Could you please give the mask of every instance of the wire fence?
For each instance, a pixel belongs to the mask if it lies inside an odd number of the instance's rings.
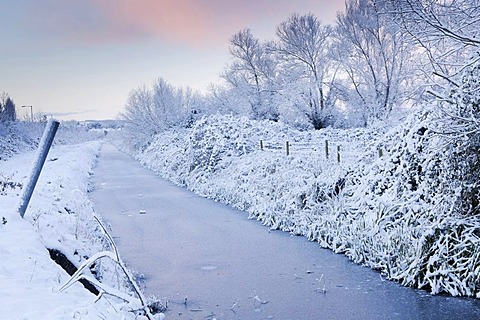
[[[295,154],[296,155],[313,155],[313,154],[322,156],[325,160],[340,163],[345,160],[354,161],[366,151],[366,146],[357,145],[356,147],[352,147],[351,143],[346,146],[336,141],[332,141],[326,140],[322,143],[291,142],[287,140],[283,144],[268,142],[260,139],[259,144],[260,151],[280,152],[288,156]],[[376,156],[383,157],[384,153],[382,148],[378,147]]]

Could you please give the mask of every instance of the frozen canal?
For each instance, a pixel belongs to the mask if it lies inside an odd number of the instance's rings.
[[[167,319],[414,319],[480,319],[480,302],[474,300],[430,295],[425,292],[402,287],[392,282],[383,280],[379,273],[352,263],[345,257],[324,249],[302,237],[294,237],[279,231],[270,231],[256,221],[248,220],[245,213],[197,196],[162,179],[110,145],[104,145],[93,179],[96,189],[91,195],[97,211],[112,227],[112,232],[123,258],[131,268],[145,275],[147,295],[153,294],[168,302]]]

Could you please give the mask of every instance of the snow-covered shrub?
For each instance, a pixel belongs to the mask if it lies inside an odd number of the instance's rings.
[[[235,118],[231,116],[213,116],[211,117],[204,117],[195,124],[190,133],[188,146],[185,151],[191,164],[190,171],[215,171],[221,160],[234,156],[239,156],[250,153],[255,149],[258,137],[258,133],[254,129],[250,121],[245,117]]]
[[[305,234],[309,233],[311,223],[324,211],[323,206],[329,206],[328,202],[342,192],[345,176],[352,170],[351,166],[357,166],[357,160],[376,140],[381,131],[376,132],[365,129],[354,129],[341,131],[326,129],[310,132],[297,131],[279,122],[257,121],[230,116],[208,116],[197,122],[191,130],[172,130],[158,136],[143,153],[137,154],[137,158],[143,163],[168,179],[197,193],[229,204],[236,208],[248,211],[251,217],[262,221],[271,227],[288,231],[297,234]],[[341,144],[344,146],[342,150],[342,162],[337,164],[336,147]],[[325,140],[329,141],[331,152],[329,160],[325,158]],[[284,147],[287,140],[290,144],[291,156],[286,156]],[[372,161],[374,152],[364,157],[365,161]],[[260,140],[264,141],[264,150],[260,150]]]
[[[437,130],[446,142],[445,151],[447,164],[450,169],[447,173],[446,179],[452,182],[455,188],[460,188],[461,192],[457,199],[456,206],[462,215],[475,215],[479,213],[480,197],[480,130],[479,126],[480,122],[480,62],[465,71],[458,87],[454,87],[450,93],[449,99],[441,104],[439,120],[437,120]]]
[[[8,192],[22,187],[22,184],[18,182],[14,181],[12,181],[10,177],[4,177],[0,175],[0,196],[2,195],[6,195]]]
[[[189,88],[176,88],[162,78],[158,78],[151,89],[144,86],[133,90],[130,93],[125,108],[120,117],[124,122],[123,136],[125,141],[130,149],[142,151],[149,146],[155,136],[169,129],[191,127],[195,121],[199,118],[202,111],[202,99],[200,95],[194,92]]]
[[[9,158],[13,155],[23,151],[31,150],[36,147],[40,139],[35,138],[37,130],[39,138],[41,134],[37,128],[32,125],[27,128],[23,123],[13,122],[8,122],[6,123],[0,123],[0,160],[5,160]]]
[[[467,71],[460,86],[452,90],[449,100],[426,107],[424,112],[412,116],[402,125],[391,131],[385,138],[383,144],[388,156],[364,171],[357,172],[356,181],[347,182],[346,223],[351,226],[357,225],[355,243],[346,243],[346,253],[355,260],[377,268],[389,276],[407,285],[430,289],[433,293],[446,292],[455,295],[480,296],[480,220],[478,215],[479,191],[479,136],[476,124],[479,103],[478,66]]]
[[[173,128],[158,135],[144,151],[137,154],[137,158],[146,165],[177,183],[181,185],[189,185],[189,182],[208,174],[212,174],[228,166],[233,158],[249,154],[259,149],[260,140],[265,141],[265,146],[282,144],[297,132],[281,124],[268,121],[252,121],[245,117],[237,117],[226,115],[212,115],[198,120],[191,129]]]

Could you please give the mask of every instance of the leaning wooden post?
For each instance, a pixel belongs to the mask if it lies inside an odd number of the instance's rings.
[[[337,148],[337,160],[339,164],[341,160],[340,151],[340,145],[338,145]]]
[[[286,141],[286,153],[288,157],[290,153],[290,146],[289,141]]]
[[[378,149],[379,158],[381,158],[383,155],[383,151],[381,147]]]
[[[20,200],[18,206],[18,211],[21,217],[23,218],[37,182],[52,143],[59,125],[58,121],[50,119],[48,122],[38,147],[37,153],[27,182],[23,187],[21,193]]]
[[[263,144],[263,140],[260,140],[260,150],[264,151],[263,150],[264,148]]]
[[[326,159],[330,158],[329,157],[329,149],[328,140],[325,140],[325,149]]]

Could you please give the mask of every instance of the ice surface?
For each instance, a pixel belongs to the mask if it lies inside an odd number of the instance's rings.
[[[406,319],[410,318],[449,319],[453,317],[476,318],[480,315],[480,305],[474,299],[452,299],[402,287],[390,281],[386,281],[376,272],[352,263],[345,257],[324,249],[302,237],[295,237],[281,231],[271,231],[257,222],[247,219],[247,214],[224,205],[198,196],[161,179],[150,171],[141,167],[135,160],[105,144],[93,177],[97,189],[91,194],[96,209],[110,224],[120,250],[129,266],[145,276],[146,293],[157,295],[169,304],[167,315],[177,319],[267,319]],[[148,215],[128,215],[127,212],[137,212],[140,201],[144,205]]]

